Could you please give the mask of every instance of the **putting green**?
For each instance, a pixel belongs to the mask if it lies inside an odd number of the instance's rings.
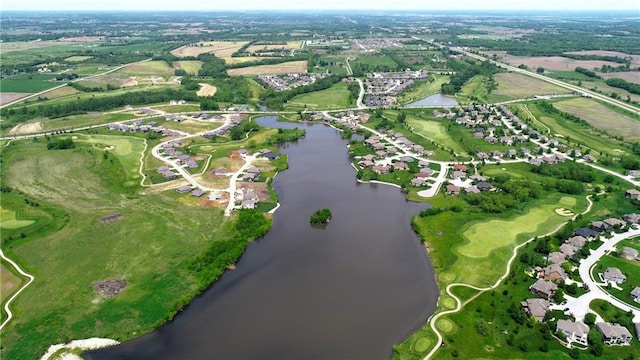
[[[456,302],[453,298],[449,297],[444,297],[443,295],[440,302],[443,307],[447,309],[454,309],[456,306]]]
[[[448,333],[454,330],[454,326],[453,322],[447,319],[439,319],[437,323],[437,328],[442,331]]]
[[[28,226],[34,223],[34,220],[20,220],[16,219],[16,212],[8,209],[4,209],[0,207],[0,228],[5,229],[16,229]]]
[[[414,344],[414,351],[418,352],[419,353],[423,353],[425,352],[431,347],[432,343],[431,339],[430,339],[426,337],[420,337]]]
[[[476,223],[472,225],[461,234],[469,242],[458,248],[458,252],[465,256],[473,258],[480,258],[488,256],[493,249],[509,245],[514,245],[519,234],[534,234],[540,227],[557,219],[562,217],[555,212],[558,204],[546,204],[531,209],[525,214],[514,218],[510,220],[492,220]],[[570,202],[566,198],[565,203]]]
[[[211,151],[215,148],[214,147],[209,145],[203,145],[205,146],[201,146],[199,149],[202,151],[210,152]]]
[[[577,204],[577,200],[575,198],[566,196],[563,196],[559,201],[559,205],[561,205],[565,207],[571,207],[576,205]]]
[[[97,145],[102,149],[106,147],[113,147],[109,151],[119,156],[124,156],[132,154],[132,144],[130,140],[123,137],[119,137],[100,135],[92,135],[90,136],[83,136],[76,141],[89,143]]]

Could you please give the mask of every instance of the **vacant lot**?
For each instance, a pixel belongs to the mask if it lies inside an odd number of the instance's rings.
[[[217,90],[217,88],[216,87],[209,84],[204,83],[200,83],[200,88],[197,93],[197,96],[209,97],[214,96]]]
[[[25,123],[21,123],[15,126],[9,131],[9,135],[14,135],[27,134],[41,132],[43,129],[42,122],[38,121],[30,121],[32,122]]]
[[[269,50],[292,49],[297,49],[301,47],[302,43],[301,41],[289,41],[285,44],[269,45],[253,45],[247,48],[248,53],[249,52],[253,52],[261,50]]]
[[[63,60],[70,62],[79,62],[87,60],[93,58],[93,56],[72,56],[65,59]]]
[[[50,91],[43,95],[43,97],[45,97],[49,99],[55,99],[55,98],[67,96],[75,94],[81,92],[69,86],[65,86],[60,88]]]
[[[550,70],[573,70],[577,67],[581,67],[589,69],[599,68],[606,64],[614,67],[621,65],[613,62],[596,60],[576,60],[559,56],[543,57],[517,57],[509,55],[504,55],[504,61],[509,64],[515,66],[522,64],[526,65],[529,69],[534,70],[540,67]]]
[[[218,57],[223,58],[231,55],[248,42],[215,41],[210,42],[204,42],[197,45],[199,46],[186,46],[173,50],[171,53],[177,57],[182,57],[197,56],[204,53],[214,53]]]
[[[632,71],[630,72],[626,72],[604,73],[599,73],[599,75],[606,79],[615,78],[620,78],[625,80],[629,82],[638,83],[640,83],[640,71]]]
[[[412,126],[416,134],[418,134],[443,146],[448,149],[452,149],[456,153],[463,156],[467,155],[466,151],[447,133],[445,125],[442,122],[430,120],[422,120],[412,116],[407,116],[407,123]]]
[[[288,108],[291,107],[295,108],[328,109],[346,108],[349,104],[349,91],[347,88],[348,84],[340,83],[342,84],[337,84],[328,89],[313,92],[305,94],[297,95],[286,104],[284,105]]]
[[[613,135],[619,135],[628,140],[635,141],[640,140],[640,121],[634,119],[619,113],[593,100],[584,98],[577,98],[554,103],[553,106],[562,111],[573,114],[583,119],[593,126],[605,130]]]
[[[124,75],[149,76],[170,76],[174,74],[174,69],[169,66],[165,61],[150,61],[146,62],[142,62],[136,63],[129,65],[122,69],[117,71],[116,73]]]
[[[293,61],[284,63],[271,65],[264,65],[248,67],[244,68],[230,69],[227,71],[230,76],[244,76],[275,74],[300,73],[307,73],[307,61]]]
[[[544,95],[566,93],[570,93],[570,91],[552,84],[523,75],[515,73],[500,73],[495,76],[495,81],[498,83],[498,87],[495,91],[496,94],[516,99],[532,97],[536,95]]]
[[[30,95],[30,93],[19,93],[1,92],[0,95],[0,105],[3,105],[14,101],[24,97]]]

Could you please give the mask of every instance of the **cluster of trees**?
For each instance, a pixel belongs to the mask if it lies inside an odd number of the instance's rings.
[[[197,74],[202,77],[223,78],[228,77],[226,65],[224,60],[219,58],[214,55],[210,53],[205,53],[198,55],[197,59],[203,62],[202,66]]]
[[[239,140],[244,138],[245,134],[252,131],[259,129],[259,125],[253,121],[248,120],[241,122],[241,124],[230,129],[229,132],[231,140]]]
[[[271,88],[268,89],[260,95],[260,100],[269,108],[275,110],[283,110],[283,104],[297,95],[322,90],[327,89],[340,81],[343,77],[333,75],[328,77],[318,80],[312,84],[284,91],[277,91]]]
[[[53,141],[48,142],[47,145],[47,149],[50,150],[57,150],[70,149],[75,148],[75,144],[71,138],[67,138],[60,138]]]
[[[625,58],[618,56],[605,55],[601,55],[589,54],[590,55],[582,54],[563,54],[563,57],[565,57],[577,60],[594,60],[607,61],[614,62],[622,64],[630,64],[631,58]]]
[[[325,208],[316,211],[310,218],[310,223],[315,224],[326,224],[330,222],[332,214],[330,210],[331,209]]]
[[[596,177],[596,172],[591,168],[577,163],[569,162],[565,162],[554,165],[543,164],[539,166],[531,166],[531,172],[557,179],[562,179],[573,180],[588,183],[595,181]]]
[[[301,129],[297,128],[291,129],[285,129],[279,128],[277,133],[273,135],[267,140],[267,144],[271,145],[275,144],[288,142],[295,141],[306,136],[306,130]]]
[[[575,70],[577,72],[587,76],[590,77],[599,79],[600,77],[595,72],[585,68],[581,67],[576,67]]]
[[[202,290],[211,283],[219,278],[228,266],[236,262],[243,252],[248,242],[258,238],[267,233],[272,223],[261,213],[255,210],[243,209],[238,211],[238,218],[233,226],[234,236],[231,240],[226,240],[213,241],[207,250],[201,255],[186,265],[186,270],[198,279]]]
[[[451,76],[449,83],[442,84],[441,91],[444,94],[454,94],[460,91],[464,85],[472,78],[477,75],[491,76],[497,72],[498,68],[487,60],[479,64],[462,61],[453,60],[449,62],[449,66],[457,73]]]
[[[605,79],[605,83],[610,86],[622,89],[634,94],[640,95],[640,84],[628,82],[626,80],[618,78],[611,78],[606,80]]]
[[[104,88],[100,86],[95,86],[91,87],[83,85],[77,82],[71,82],[67,84],[67,85],[79,91],[86,92],[100,92],[105,91],[105,88]],[[118,89],[118,86],[113,85],[111,84],[107,84],[106,87],[106,91],[110,91]]]
[[[127,105],[138,105],[167,102],[176,99],[182,99],[190,101],[197,101],[198,97],[194,93],[183,90],[164,89],[155,91],[133,92],[111,96],[99,97],[93,97],[85,99],[80,99],[65,103],[46,105],[14,107],[7,109],[1,109],[0,115],[4,120],[1,126],[4,128],[10,127],[16,123],[37,117],[43,117],[54,118],[95,111],[103,111]]]

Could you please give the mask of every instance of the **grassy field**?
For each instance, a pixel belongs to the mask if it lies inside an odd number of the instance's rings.
[[[169,66],[165,61],[149,61],[147,62],[140,62],[129,65],[115,72],[116,74],[132,76],[170,76],[174,74],[174,69]]]
[[[434,75],[434,81],[421,80],[416,82],[414,86],[407,91],[402,93],[398,98],[398,102],[401,104],[409,103],[440,92],[442,84],[449,82],[449,76],[444,76]]]
[[[49,131],[75,128],[93,125],[105,124],[110,122],[126,120],[135,118],[136,116],[132,114],[122,113],[111,114],[95,113],[89,113],[87,114],[73,115],[68,117],[46,120],[42,121],[43,127],[45,131]]]
[[[32,75],[21,75],[4,79],[0,85],[0,92],[34,93],[42,91],[56,86],[63,85],[65,82],[54,82],[49,80],[54,76],[52,75]]]
[[[14,274],[10,269],[8,268],[12,266],[3,262],[0,266],[0,304],[4,304],[5,300],[10,297],[15,290],[19,287],[22,282],[21,278]],[[7,315],[3,313],[2,320]]]
[[[299,73],[307,73],[307,61],[292,61],[283,63],[270,65],[264,65],[254,66],[242,68],[230,69],[227,71],[228,75],[233,76],[248,76],[264,74],[276,74]]]
[[[202,65],[202,61],[192,60],[186,60],[182,61],[175,61],[174,64],[174,68],[179,69],[181,69],[185,71],[189,74],[197,75]]]
[[[187,46],[176,49],[171,52],[174,55],[178,57],[183,57],[196,56],[203,53],[214,53],[217,57],[222,58],[229,57],[248,42],[232,41],[211,41],[201,43],[197,46]]]
[[[407,117],[407,122],[413,129],[415,133],[423,136],[447,148],[452,150],[458,154],[464,156],[468,156],[467,152],[450,136],[446,129],[446,125],[440,121],[432,120],[423,120],[411,115]]]
[[[383,56],[373,55],[359,55],[355,61],[360,63],[365,64],[372,66],[385,66],[392,70],[397,68],[398,64],[391,58],[387,56],[381,55]]]
[[[593,126],[606,131],[611,134],[621,136],[630,141],[634,142],[640,140],[640,120],[634,119],[619,113],[607,107],[592,99],[582,98],[574,98],[576,99],[565,100],[556,102],[552,105],[560,110],[577,116],[583,119]]]
[[[299,109],[303,108],[316,109],[336,109],[348,107],[350,105],[349,101],[349,95],[348,84],[344,83],[334,85],[328,89],[313,92],[305,94],[297,95],[284,105],[288,109]]]
[[[495,81],[499,84],[494,94],[504,96],[511,99],[516,99],[532,97],[536,95],[545,95],[570,93],[570,91],[565,89],[548,83],[544,81],[539,80],[523,75],[515,73],[500,73],[495,75]]]
[[[223,241],[229,238],[229,231],[221,211],[201,206],[187,195],[184,199],[173,192],[137,196],[137,170],[143,144],[141,139],[104,136],[80,136],[74,150],[47,150],[44,142],[16,142],[3,151],[3,182],[38,200],[43,205],[33,209],[40,210],[47,206],[66,211],[68,218],[67,226],[35,236],[28,232],[25,237],[8,241],[3,230],[3,249],[36,277],[36,282],[14,303],[17,317],[3,333],[2,359],[38,358],[49,345],[94,336],[124,339],[140,334],[167,320],[176,309],[184,305],[197,288],[197,282],[184,270],[187,260],[203,251],[213,239]],[[105,279],[123,279],[128,283],[127,289],[113,299],[104,299],[92,290],[92,283]],[[99,218],[121,212],[123,219],[110,223],[100,223]],[[13,210],[25,201],[8,204],[3,193],[2,206]],[[103,154],[106,148],[110,149],[105,159]]]

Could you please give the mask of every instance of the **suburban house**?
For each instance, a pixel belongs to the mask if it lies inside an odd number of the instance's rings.
[[[601,322],[596,324],[596,328],[602,335],[605,344],[610,345],[618,344],[621,345],[628,345],[632,337],[632,336],[628,329],[618,324],[613,324],[605,322]]]
[[[627,214],[623,216],[623,220],[624,220],[629,223],[636,224],[640,224],[640,214],[635,214]]]
[[[635,189],[630,189],[625,192],[625,196],[628,198],[634,199],[636,200],[640,200],[640,191],[639,191]]]
[[[609,227],[607,224],[601,221],[595,221],[590,224],[590,228],[594,230],[594,231],[601,232],[606,231]]]
[[[569,244],[567,243],[563,243],[559,248],[562,253],[567,257],[571,257],[572,256],[577,252],[575,248]]]
[[[190,192],[192,189],[193,188],[189,185],[183,185],[179,187],[175,190],[179,193],[183,193]]]
[[[562,319],[558,320],[556,330],[561,333],[565,336],[568,342],[576,342],[586,346],[588,344],[587,340],[588,340],[589,327],[581,322],[575,322],[567,320]]]
[[[630,293],[630,298],[636,302],[640,303],[640,287],[635,287]]]
[[[530,298],[532,299],[527,299],[520,304],[522,308],[529,317],[534,317],[537,322],[543,321],[544,317],[550,306],[550,304],[548,300],[536,298]]]
[[[375,173],[380,174],[387,174],[389,171],[389,167],[387,166],[373,166],[372,169]]]
[[[572,246],[577,250],[580,250],[585,245],[587,241],[588,240],[581,236],[574,236],[565,241],[568,243]]]
[[[545,299],[550,299],[558,288],[557,285],[552,282],[543,280],[544,279],[538,279],[529,289],[533,294],[541,297]]]
[[[608,283],[616,283],[620,284],[626,281],[626,277],[619,269],[614,267],[610,267],[603,273],[601,275],[602,280]]]
[[[460,164],[454,164],[453,167],[456,170],[464,172],[468,171],[468,167],[466,165]]]
[[[626,226],[626,222],[622,220],[614,218],[607,218],[609,219],[605,219],[603,222],[613,228],[620,229],[625,227]]]
[[[492,189],[492,185],[489,183],[485,181],[481,181],[477,183],[476,186],[480,191],[487,191]]]
[[[194,197],[199,198],[206,194],[205,193],[203,190],[199,189],[193,189],[195,190],[191,191],[191,196]]]
[[[560,252],[553,252],[549,254],[547,258],[548,262],[554,264],[559,264],[563,263],[566,259],[566,255]]]
[[[585,239],[589,239],[597,237],[599,235],[598,232],[588,228],[579,228],[574,231],[573,235],[576,236],[581,236],[585,238]]]
[[[564,280],[567,278],[567,274],[561,266],[557,264],[553,264],[548,266],[543,269],[544,274],[543,279],[546,280],[554,282],[558,282],[560,280]]]
[[[638,254],[639,254],[638,250],[628,247],[623,247],[621,253],[622,257],[627,260],[633,261],[638,260]]]
[[[452,185],[447,185],[446,188],[446,194],[451,195],[459,195],[460,191],[460,189],[458,186]]]

